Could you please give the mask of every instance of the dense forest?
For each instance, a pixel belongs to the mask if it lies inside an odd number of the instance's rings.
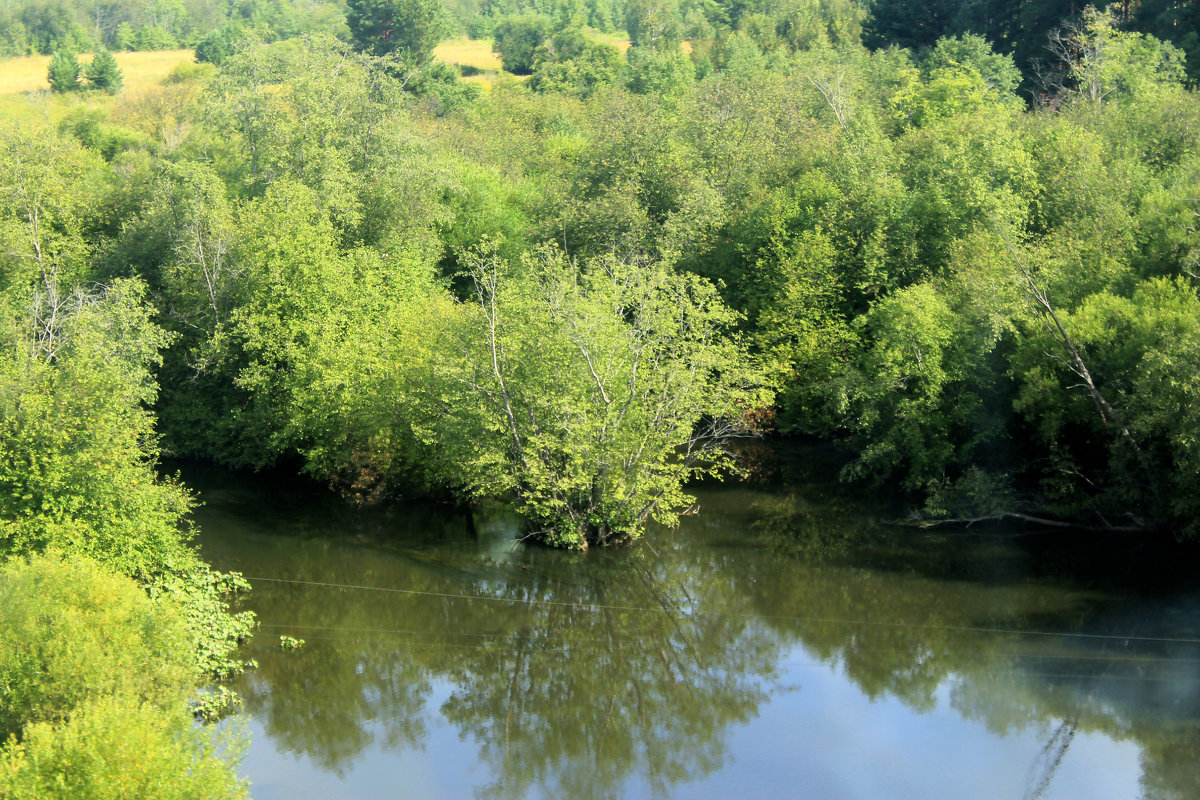
[[[918,520],[948,522],[1012,516],[1041,524],[1196,535],[1200,510],[1200,116],[1197,7],[1191,2],[1131,2],[1105,9],[1068,3],[648,0],[368,1],[331,2],[11,2],[0,15],[0,54],[53,53],[52,86],[0,118],[0,599],[0,768],[0,796],[99,797],[124,764],[149,786],[183,762],[193,765],[179,797],[243,794],[216,732],[190,726],[191,714],[219,714],[225,693],[196,694],[195,686],[242,668],[235,651],[254,623],[228,606],[243,580],[207,568],[190,545],[192,494],[159,464],[164,454],[244,468],[287,467],[321,480],[358,504],[416,497],[506,501],[527,520],[530,538],[569,549],[634,541],[651,521],[669,525],[691,505],[688,481],[744,470],[728,441],[739,436],[823,437],[846,452],[844,478],[906,499]],[[155,89],[123,96],[113,63],[86,75],[102,92],[79,92],[73,52],[187,46],[198,56]],[[491,38],[506,70],[491,80],[433,57],[435,44],[452,34]],[[66,788],[55,782],[67,763],[102,764]],[[96,745],[132,737],[148,744],[137,754]]]

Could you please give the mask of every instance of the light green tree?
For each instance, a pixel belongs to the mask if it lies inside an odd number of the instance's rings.
[[[10,740],[0,751],[0,794],[9,800],[119,800],[131,797],[153,797],[159,800],[246,800],[249,796],[247,783],[237,775],[236,765],[244,742],[235,733],[197,726],[187,708],[179,707],[166,711],[152,705],[135,703],[123,698],[109,697],[81,704],[68,722],[58,725],[39,723],[27,727],[23,741]]]
[[[0,723],[0,738],[20,733],[22,727],[34,722],[61,722],[69,719],[74,708],[87,700],[116,695],[130,701],[155,703],[161,707],[180,702],[199,676],[192,657],[187,630],[176,609],[169,605],[154,603],[135,582],[105,570],[89,558],[36,555],[11,560],[0,569]]]
[[[437,434],[449,474],[472,496],[510,496],[540,538],[555,545],[577,548],[637,539],[648,519],[671,525],[692,501],[684,490],[685,481],[697,475],[722,473],[732,465],[722,443],[726,437],[746,430],[744,415],[768,402],[747,355],[731,333],[737,317],[722,304],[713,287],[698,277],[673,273],[667,264],[598,258],[581,265],[550,246],[526,254],[517,265],[505,262],[493,242],[465,256],[474,305],[457,326],[454,348],[441,366],[432,408],[444,421]]]
[[[0,570],[0,734],[8,739],[0,748],[0,796],[7,798],[53,798],[89,800],[135,796],[170,798],[244,798],[246,785],[235,774],[237,738],[194,726],[187,703],[198,676],[189,629],[177,606],[152,600],[136,582],[108,571],[89,558],[45,555],[11,561]]]
[[[1089,5],[1083,11],[1080,19],[1055,30],[1050,35],[1049,50],[1057,60],[1057,70],[1046,76],[1049,87],[1072,99],[1098,104],[1115,93],[1127,97],[1156,86],[1181,84],[1185,74],[1183,53],[1173,45],[1143,34],[1122,31],[1114,7],[1103,11]]]

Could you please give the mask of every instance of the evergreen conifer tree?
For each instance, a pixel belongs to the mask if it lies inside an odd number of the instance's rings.
[[[86,78],[91,86],[113,95],[118,94],[123,84],[123,76],[115,58],[111,52],[106,49],[100,49],[96,53],[92,61],[86,69]]]
[[[48,79],[52,92],[65,92],[79,89],[80,66],[75,53],[68,49],[60,49],[54,53],[48,68]]]

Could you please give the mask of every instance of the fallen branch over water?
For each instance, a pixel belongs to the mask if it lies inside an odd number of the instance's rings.
[[[1103,526],[1094,525],[1036,516],[1019,512],[1007,511],[998,513],[974,517],[938,519],[917,519],[904,521],[900,524],[922,528],[921,529],[950,525],[970,526],[977,523],[1015,519],[1039,525],[1050,527],[1091,530],[1101,530],[1117,532],[1144,532],[1150,529],[1147,525],[1140,523],[1128,525],[1112,525],[1105,520]]]

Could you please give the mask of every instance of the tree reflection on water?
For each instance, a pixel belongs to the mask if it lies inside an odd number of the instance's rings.
[[[784,642],[748,615],[706,614],[703,609],[736,605],[737,581],[721,579],[721,560],[695,559],[677,548],[632,551],[574,562],[579,570],[562,573],[573,557],[533,550],[523,562],[496,566],[505,577],[471,578],[463,566],[404,564],[399,575],[373,574],[371,585],[393,585],[424,594],[391,594],[297,584],[256,584],[254,603],[265,626],[261,641],[285,631],[309,640],[298,653],[258,645],[260,668],[243,683],[246,705],[280,746],[336,772],[346,769],[367,747],[419,748],[432,682],[447,682],[454,687],[438,711],[478,746],[480,759],[490,766],[496,782],[480,791],[487,796],[526,797],[532,788],[557,797],[615,797],[633,775],[660,793],[719,768],[725,759],[724,736],[730,726],[750,720],[767,697]],[[365,582],[351,554],[342,561],[329,551],[322,557],[325,582]],[[548,557],[559,561],[553,572],[542,562]],[[279,619],[303,620],[277,627]]]
[[[491,779],[477,793],[490,797],[606,797],[623,795],[633,781],[658,796],[721,769],[729,759],[728,738],[792,679],[788,666],[798,651],[840,672],[868,698],[896,698],[919,713],[944,703],[999,736],[1022,730],[1037,735],[1045,745],[1028,766],[1027,797],[1043,796],[1077,734],[1094,733],[1139,745],[1146,798],[1200,797],[1200,651],[1195,643],[1162,640],[1199,639],[1192,602],[1167,618],[1154,598],[1140,612],[1127,593],[1086,580],[1043,574],[1048,557],[1004,536],[961,537],[888,528],[825,499],[820,504],[777,492],[731,490],[706,493],[707,511],[676,532],[659,532],[638,548],[582,555],[513,546],[510,540],[447,525],[439,539],[404,545],[388,538],[388,525],[339,541],[263,536],[253,557],[280,577],[346,586],[256,582],[252,602],[264,625],[254,646],[261,668],[244,679],[246,705],[278,747],[341,775],[368,749],[420,750],[438,714],[472,744]],[[281,632],[309,640],[297,653],[271,644]],[[1115,639],[1110,634],[1137,630],[1142,639]]]

